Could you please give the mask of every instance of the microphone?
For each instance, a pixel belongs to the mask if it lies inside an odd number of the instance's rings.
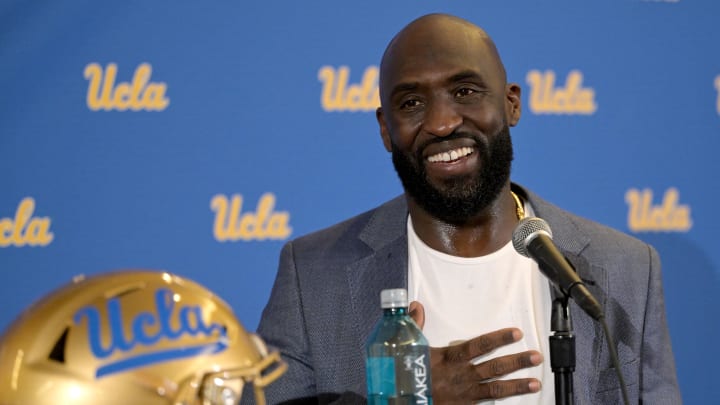
[[[572,266],[556,247],[552,239],[552,233],[546,221],[537,217],[528,217],[522,219],[513,232],[512,238],[513,246],[518,253],[537,262],[542,273],[567,296],[571,296],[585,312],[595,320],[599,320],[604,317],[600,304],[592,295],[577,274]]]

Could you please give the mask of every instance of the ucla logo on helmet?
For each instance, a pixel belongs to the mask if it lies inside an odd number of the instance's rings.
[[[203,318],[203,311],[199,305],[178,305],[179,296],[168,288],[159,288],[154,291],[154,300],[148,310],[132,314],[125,313],[119,296],[104,301],[104,307],[91,305],[80,308],[74,315],[75,326],[85,325],[87,330],[87,342],[93,356],[102,364],[96,370],[96,378],[168,361],[196,356],[200,354],[208,355],[224,351],[227,347],[227,330],[226,325],[210,322]]]

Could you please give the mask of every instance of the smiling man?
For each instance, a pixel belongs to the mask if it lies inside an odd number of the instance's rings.
[[[509,180],[513,156],[510,128],[517,124],[521,116],[520,86],[507,82],[505,70],[492,40],[482,29],[457,17],[435,14],[414,20],[392,39],[383,56],[380,72],[381,106],[376,113],[381,135],[406,192],[375,209],[323,230],[289,242],[282,251],[277,279],[257,332],[271,345],[280,348],[289,371],[267,391],[270,403],[306,399],[322,402],[362,402],[365,394],[364,342],[381,314],[377,302],[382,288],[408,287],[413,315],[433,347],[431,354],[433,400],[438,403],[551,404],[555,397],[548,345],[552,299],[552,288],[533,261],[516,253],[511,242],[513,230],[524,216],[539,216],[551,225],[556,243],[601,303],[614,338],[621,343],[620,362],[632,403],[673,404],[681,403],[665,315],[659,260],[656,250],[641,241],[566,212]],[[607,350],[602,328],[572,303],[578,367],[574,374],[574,404],[621,403],[621,392]]]

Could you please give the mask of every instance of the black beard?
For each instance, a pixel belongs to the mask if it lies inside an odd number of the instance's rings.
[[[394,166],[406,192],[429,214],[445,222],[453,224],[461,224],[476,216],[490,206],[509,179],[513,154],[512,144],[508,125],[505,125],[498,133],[490,137],[487,144],[483,139],[467,135],[455,134],[442,138],[438,138],[437,142],[463,137],[475,140],[476,146],[474,153],[479,153],[480,165],[478,172],[470,175],[460,176],[444,181],[440,187],[433,186],[428,180],[422,155],[425,144],[415,155],[401,152],[393,142],[392,147],[392,158]]]

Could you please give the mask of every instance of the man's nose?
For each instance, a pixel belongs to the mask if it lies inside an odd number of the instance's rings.
[[[462,116],[456,111],[456,107],[451,100],[433,100],[426,112],[423,124],[423,128],[426,132],[439,137],[444,137],[452,134],[462,124],[463,120]]]

